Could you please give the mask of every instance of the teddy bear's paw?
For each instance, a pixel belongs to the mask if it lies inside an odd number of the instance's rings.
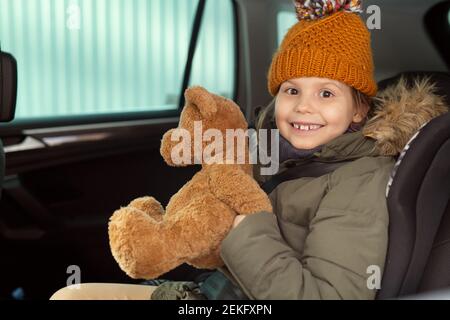
[[[140,210],[130,207],[118,209],[112,216],[108,226],[110,245],[113,256],[122,270],[126,272],[130,277],[137,279],[150,279],[155,278],[169,271],[184,262],[176,254],[173,249],[173,244],[167,232],[164,224],[156,221]]]
[[[242,208],[242,214],[246,215],[251,214],[257,213],[262,211],[266,212],[273,213],[273,208],[271,202],[265,193],[261,193],[259,196],[254,194],[251,198],[252,202],[243,203]]]
[[[160,203],[154,198],[149,196],[145,196],[145,197],[138,198],[130,202],[129,206],[144,212],[146,214],[158,221],[161,221],[163,217],[161,216],[165,213],[164,209]]]

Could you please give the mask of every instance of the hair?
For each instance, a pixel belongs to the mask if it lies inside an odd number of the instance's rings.
[[[366,123],[368,119],[372,117],[373,107],[373,99],[367,95],[352,87],[351,86],[352,92],[351,90],[353,101],[355,106],[359,112],[366,112],[366,116],[361,122],[355,123],[352,122],[350,126],[353,131],[357,131],[361,129]],[[258,114],[256,116],[255,127],[258,132],[261,129],[275,128],[275,105],[276,97],[274,97],[268,105],[262,109],[258,108],[257,110]]]
[[[361,122],[355,123],[352,122],[350,126],[354,131],[358,131],[363,128],[366,123],[372,116],[373,110],[374,110],[373,105],[373,98],[352,87],[352,94],[354,105],[359,112],[362,112],[366,114],[364,118]]]

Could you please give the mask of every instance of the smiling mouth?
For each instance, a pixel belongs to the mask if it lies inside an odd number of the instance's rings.
[[[291,123],[291,126],[295,129],[301,131],[315,131],[323,127],[323,125],[315,124],[305,124]]]

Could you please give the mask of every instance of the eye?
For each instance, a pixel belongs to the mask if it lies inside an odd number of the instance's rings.
[[[328,90],[322,90],[320,93],[320,97],[325,98],[330,98],[334,96],[333,92],[332,92]]]
[[[294,88],[289,88],[285,90],[286,93],[290,95],[296,95],[298,94],[298,90]]]

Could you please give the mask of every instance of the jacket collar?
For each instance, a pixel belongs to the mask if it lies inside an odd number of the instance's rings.
[[[322,149],[313,155],[324,161],[332,161],[349,160],[366,156],[375,156],[380,155],[379,151],[376,147],[374,139],[364,137],[361,131],[347,133],[342,135],[323,145]]]

